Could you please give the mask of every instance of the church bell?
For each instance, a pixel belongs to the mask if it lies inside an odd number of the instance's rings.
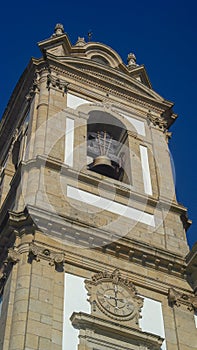
[[[91,133],[89,136],[89,151],[91,148],[91,152],[93,156],[93,161],[94,162],[89,165],[89,169],[98,173],[102,175],[114,178],[115,176],[115,167],[116,166],[112,165],[112,160],[115,155],[114,154],[114,147],[112,137],[105,131],[100,131],[96,133]]]
[[[114,173],[114,169],[115,170],[111,163],[111,160],[105,155],[101,155],[95,158],[91,167],[91,170],[96,172],[105,176],[113,177]]]

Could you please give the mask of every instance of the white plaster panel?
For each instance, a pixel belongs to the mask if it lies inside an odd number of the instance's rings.
[[[196,327],[197,329],[197,313],[194,314],[194,319]]]
[[[95,206],[104,210],[107,210],[111,212],[143,223],[151,226],[155,227],[155,222],[154,215],[140,211],[140,210],[124,205],[114,201],[112,201],[106,198],[101,197],[97,195],[81,190],[68,185],[67,188],[67,195],[68,197],[82,202],[91,205]]]
[[[90,103],[92,102],[85,99],[79,97],[71,94],[69,92],[67,95],[67,107],[69,107],[75,109],[79,106],[85,103]]]
[[[64,287],[65,285],[64,296],[64,305],[63,328],[63,343],[62,350],[72,350],[77,349],[78,343],[78,339],[79,331],[74,328],[71,323],[70,318],[73,312],[81,312],[90,313],[90,305],[87,299],[87,292],[84,285],[84,278],[73,275],[66,273],[65,276],[65,282]]]
[[[67,117],[66,120],[66,127],[65,144],[65,150],[64,163],[72,167],[73,165],[73,158],[74,140],[74,120],[70,118]]]
[[[152,299],[144,297],[144,303],[141,314],[142,318],[140,320],[140,326],[142,329],[142,331],[149,332],[160,336],[163,338],[165,338],[165,331],[163,318],[162,307],[161,303]],[[161,348],[163,350],[167,350],[166,344],[165,340],[164,341]]]
[[[142,170],[144,186],[145,193],[149,195],[152,195],[152,188],[150,172],[148,157],[147,147],[140,145],[140,150],[141,160]]]
[[[70,318],[73,312],[84,312],[90,314],[90,305],[87,299],[87,292],[84,285],[84,278],[80,277],[70,274],[66,273],[65,276],[64,305],[63,328],[63,337],[62,350],[70,350],[77,349],[79,338],[78,340],[79,331],[74,328],[73,327],[70,321]],[[165,339],[164,321],[163,321],[162,306],[160,302],[144,297],[144,304],[142,310],[140,322],[140,326],[143,331],[158,335]],[[164,341],[161,350],[167,350],[166,346],[166,342]]]
[[[146,136],[145,129],[145,127],[144,122],[138,120],[132,117],[121,113],[121,115],[125,117],[135,128],[138,134],[143,135],[141,136]]]

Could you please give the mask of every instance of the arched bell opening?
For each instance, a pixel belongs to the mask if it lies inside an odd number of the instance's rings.
[[[89,117],[87,127],[87,147],[88,165],[88,169],[95,172],[100,174],[126,183],[130,183],[130,159],[128,143],[128,135],[124,125],[121,121],[110,114],[102,111],[93,111],[89,113]]]

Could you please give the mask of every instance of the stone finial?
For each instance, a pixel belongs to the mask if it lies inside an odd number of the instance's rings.
[[[76,46],[84,46],[86,42],[85,41],[84,37],[78,37],[78,39],[75,45]]]
[[[128,66],[129,67],[137,66],[136,61],[136,57],[134,53],[129,53],[127,58]]]
[[[62,24],[58,23],[58,25],[57,23],[54,30],[54,34],[51,36],[55,37],[53,36],[59,36],[63,34],[64,34],[64,28]]]

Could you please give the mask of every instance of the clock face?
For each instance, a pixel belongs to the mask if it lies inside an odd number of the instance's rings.
[[[108,283],[107,281],[99,284],[96,295],[97,295],[97,300],[100,308],[105,312],[109,313],[113,315],[117,318],[132,318],[132,314],[134,313],[135,309],[135,304],[134,306],[133,300],[129,292],[126,287],[120,284],[121,283],[115,284],[116,283],[109,281]]]

